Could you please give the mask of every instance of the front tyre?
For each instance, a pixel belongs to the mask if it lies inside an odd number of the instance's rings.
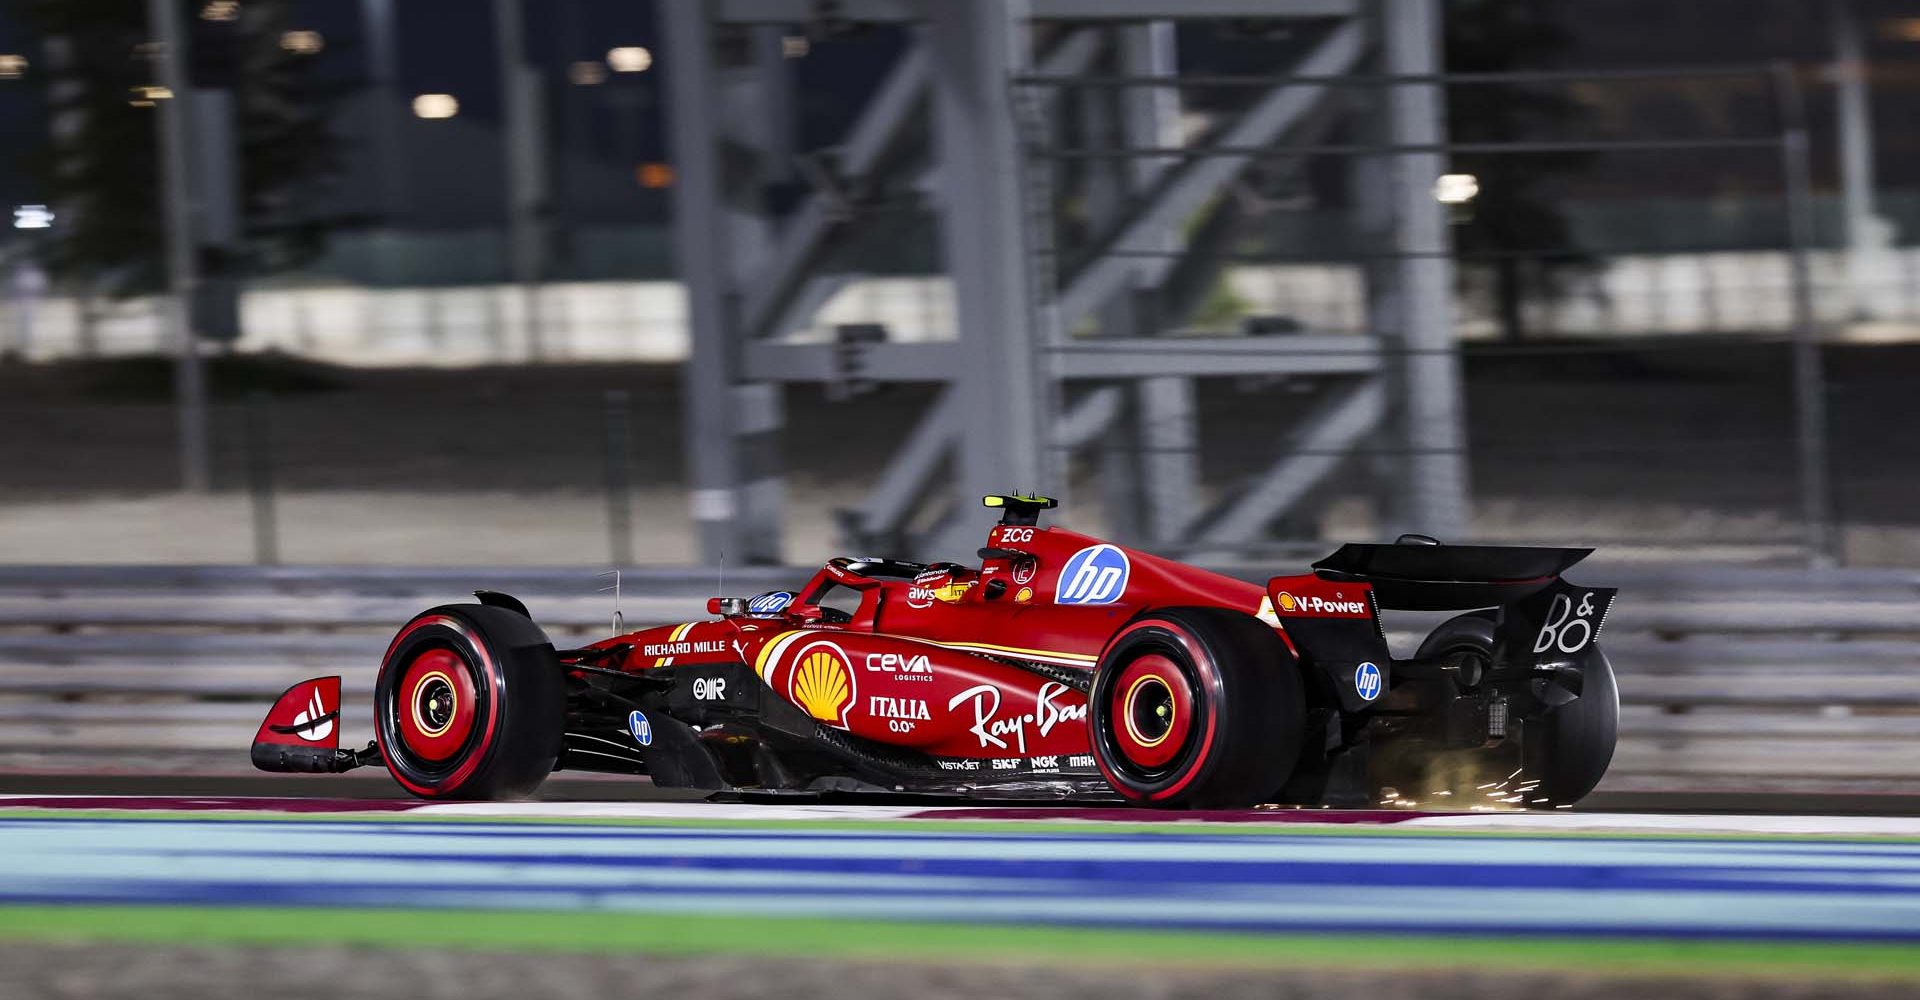
[[[447,605],[417,615],[397,634],[384,658],[375,691],[376,733],[389,770],[397,782],[418,797],[437,799],[515,799],[529,796],[553,769],[560,752],[564,728],[564,680],[552,646],[544,632],[524,615],[503,608],[479,605]]]
[[[1173,608],[1137,618],[1110,641],[1096,669],[1089,701],[1091,733],[1096,759],[1109,784],[1121,795],[1140,804],[1171,808],[1246,808],[1266,801],[1288,780],[1298,756],[1304,730],[1304,694],[1298,664],[1268,627],[1248,615],[1214,608]]]

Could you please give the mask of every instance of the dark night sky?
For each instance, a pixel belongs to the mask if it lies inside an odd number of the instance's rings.
[[[1783,57],[1811,62],[1828,57],[1824,2],[1817,0],[1579,0],[1560,7],[1576,41],[1570,50],[1539,61],[1570,68],[1762,62]],[[608,176],[625,176],[634,162],[666,158],[658,90],[661,65],[642,75],[615,75],[608,85],[578,88],[565,83],[565,67],[574,60],[602,58],[613,45],[645,45],[663,61],[650,3],[640,0],[569,0],[530,4],[528,47],[550,73],[557,95],[551,130],[554,140],[606,164]],[[403,94],[444,91],[457,95],[469,127],[498,121],[499,101],[490,6],[469,0],[395,0],[402,57],[400,89]],[[793,69],[800,85],[803,145],[826,143],[900,45],[897,31],[876,31],[852,40],[819,46]],[[1920,119],[1920,43],[1874,39],[1880,177],[1885,186],[1920,186],[1920,134],[1906,124]],[[1766,101],[1654,85],[1635,92],[1592,92],[1615,124],[1657,131],[1765,126]],[[315,73],[347,81],[361,74],[360,5],[349,0],[290,0],[298,21],[325,34],[329,49],[315,60]],[[26,87],[0,80],[0,160],[23,148],[44,123]],[[1917,0],[1860,0],[1868,23],[1920,15]],[[0,0],[0,52],[39,53]],[[11,162],[0,162],[0,203],[31,200],[31,191]],[[1229,63],[1233,44],[1202,38],[1183,38],[1182,57],[1205,61],[1210,51]],[[1829,149],[1830,97],[1815,91],[1816,143]],[[662,199],[657,192],[632,192],[639,217],[657,217]],[[409,121],[409,129],[435,127]]]

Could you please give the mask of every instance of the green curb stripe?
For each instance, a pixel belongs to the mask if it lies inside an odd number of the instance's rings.
[[[1208,967],[1449,968],[1574,971],[1596,973],[1920,979],[1920,950],[1905,944],[1771,942],[1284,934],[1268,935],[887,921],[842,921],[676,914],[665,920],[642,914],[526,911],[216,907],[64,906],[0,906],[0,940],[66,942],[89,941],[184,945],[224,944],[306,946],[344,944],[400,948],[443,947],[563,952],[726,953],[815,958],[1018,961],[1031,963]]]
[[[333,813],[224,810],[144,810],[20,808],[0,808],[0,820],[26,820],[357,823],[587,826],[717,830],[1094,836],[1115,834],[1207,837],[1232,836],[1419,837],[1535,840],[1539,839],[1745,841],[1783,843],[1835,843],[1920,844],[1920,835],[1835,833],[1778,834],[1760,832],[1668,831],[1530,830],[1420,827],[1362,824],[1156,822],[1062,820],[834,819],[771,819],[574,816],[491,816],[439,814],[401,811]]]

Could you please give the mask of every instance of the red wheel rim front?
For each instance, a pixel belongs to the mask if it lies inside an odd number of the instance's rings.
[[[1192,727],[1194,711],[1191,690],[1183,672],[1170,658],[1151,652],[1130,662],[1117,679],[1111,691],[1110,715],[1115,744],[1133,766],[1149,771],[1165,766],[1182,752]]]
[[[410,752],[423,760],[437,762],[451,758],[464,746],[473,728],[478,702],[471,669],[458,654],[444,647],[424,650],[409,662],[401,677],[395,706],[401,737]]]

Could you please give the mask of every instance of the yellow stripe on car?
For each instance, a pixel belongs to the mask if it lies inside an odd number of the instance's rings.
[[[690,631],[694,623],[687,623],[676,627],[669,637],[669,644],[676,643],[684,639],[685,635]],[[653,666],[657,668],[672,665],[673,657],[670,655],[656,658]]]

